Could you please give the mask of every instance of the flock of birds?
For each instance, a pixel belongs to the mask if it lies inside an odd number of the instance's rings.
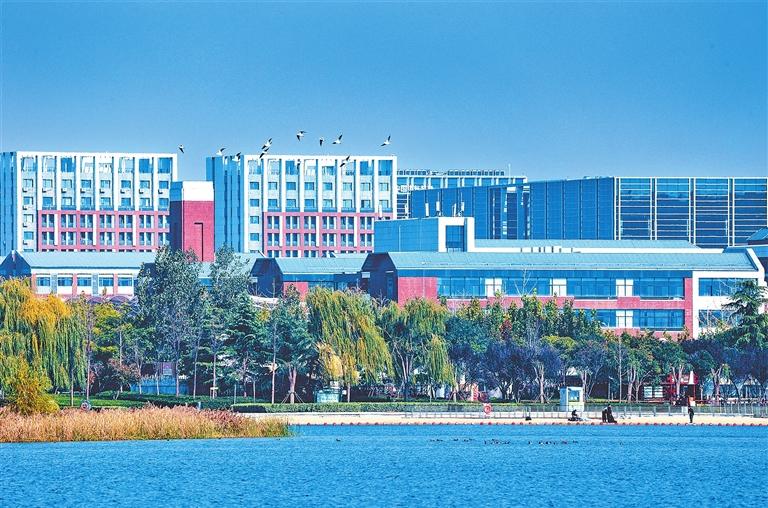
[[[270,138],[261,146],[261,152],[259,156],[260,161],[268,152],[272,145],[272,138]],[[308,132],[300,129],[296,134],[297,141],[301,142],[304,137]],[[339,134],[337,138],[331,142],[334,145],[341,145],[343,134]],[[380,145],[382,148],[391,144],[391,135],[388,135],[386,139]],[[222,147],[216,152],[216,156],[222,157],[227,147]],[[340,165],[343,168],[349,161],[351,156],[347,155]],[[322,147],[325,141],[324,137],[320,137],[318,141],[320,146]],[[238,152],[234,157],[238,162],[240,160],[242,153]],[[178,147],[180,153],[184,154],[184,146],[180,144]]]

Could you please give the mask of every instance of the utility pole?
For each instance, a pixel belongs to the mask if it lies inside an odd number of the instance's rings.
[[[272,361],[270,367],[272,371],[271,401],[273,405],[275,402],[275,390],[276,368],[276,322],[273,321],[273,354]]]

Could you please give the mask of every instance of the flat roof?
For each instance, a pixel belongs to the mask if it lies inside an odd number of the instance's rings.
[[[575,248],[579,247],[592,248],[613,248],[636,249],[699,249],[701,248],[685,240],[582,240],[568,239],[564,240],[550,239],[475,239],[475,246],[480,248],[547,247],[554,246]]]
[[[264,262],[268,260],[276,263],[283,274],[319,274],[355,273],[360,271],[368,254],[345,254],[334,257],[302,258],[289,258],[285,257],[277,258],[264,258]]]
[[[17,252],[16,255],[22,259],[33,268],[140,268],[142,264],[155,262],[155,252]]]
[[[514,252],[510,253],[460,252],[390,252],[388,255],[397,269],[426,270],[436,269],[447,270],[497,269],[520,270],[579,270],[600,269],[623,270],[687,270],[720,271],[754,271],[758,269],[746,251],[739,252],[704,253],[526,253]]]

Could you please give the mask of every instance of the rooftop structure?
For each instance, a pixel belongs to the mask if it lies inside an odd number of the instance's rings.
[[[373,225],[375,221],[394,218],[395,187],[394,180],[397,169],[397,158],[393,156],[289,155],[243,155],[239,156],[209,157],[207,161],[207,179],[213,182],[215,203],[215,248],[226,244],[239,252],[261,252],[268,257],[321,257],[339,253],[370,252],[373,247]]]
[[[768,227],[768,178],[712,177],[600,177],[571,180],[539,181],[513,185],[413,191],[410,217],[471,216],[476,219],[476,235],[478,239],[683,240],[707,248],[722,248],[735,245],[745,245],[749,237],[759,229]]]
[[[168,243],[168,217],[170,184],[177,177],[177,162],[175,153],[160,153],[17,151],[0,153],[0,253],[15,250],[24,252],[45,251],[94,251],[99,252],[132,251],[152,251]]]

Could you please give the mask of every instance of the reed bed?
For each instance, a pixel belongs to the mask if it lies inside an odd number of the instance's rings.
[[[114,409],[98,411],[84,411],[77,409],[66,409],[53,414],[24,416],[15,413],[6,408],[0,408],[0,443],[21,442],[100,441],[178,439],[281,437],[291,435],[287,423],[279,419],[253,419],[227,411],[211,410],[198,411],[188,407],[161,408],[149,406],[135,409]]]

